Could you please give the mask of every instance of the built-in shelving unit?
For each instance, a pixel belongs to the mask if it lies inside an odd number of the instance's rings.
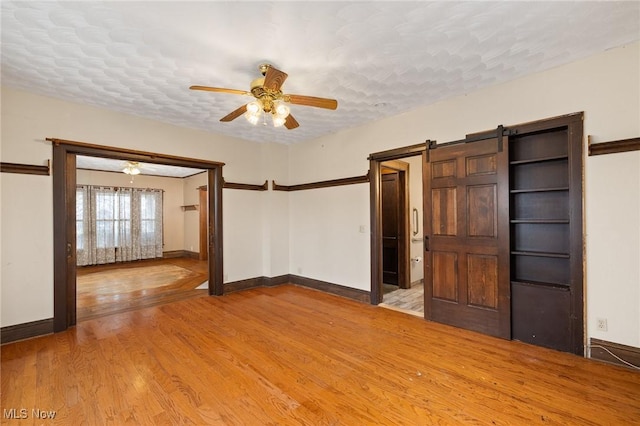
[[[567,351],[571,351],[571,251],[571,187],[569,138],[567,127],[513,137],[510,143],[510,208],[512,305],[513,309],[512,334],[514,339]]]

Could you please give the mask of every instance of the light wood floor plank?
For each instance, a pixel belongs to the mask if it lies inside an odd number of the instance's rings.
[[[66,332],[2,346],[2,407],[55,409],[57,418],[50,424],[130,424],[297,425],[546,424],[615,425],[632,424],[640,419],[640,372],[517,342],[507,341],[431,322],[402,313],[295,286],[285,285],[237,292],[220,297],[203,297],[87,320]],[[18,424],[41,424],[31,418]]]

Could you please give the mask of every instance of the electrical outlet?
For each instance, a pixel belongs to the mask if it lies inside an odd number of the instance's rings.
[[[597,330],[606,332],[608,329],[607,319],[605,318],[597,318],[596,320],[596,324]]]
[[[359,228],[359,232],[361,233],[365,233],[365,227],[364,225],[360,225]]]
[[[300,274],[302,274],[303,270],[301,267],[298,267],[297,269],[297,273]]]

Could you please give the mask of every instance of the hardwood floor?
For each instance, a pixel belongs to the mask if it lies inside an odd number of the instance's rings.
[[[286,285],[235,292],[221,297],[201,297],[85,321],[64,332],[2,346],[1,408],[27,408],[30,419],[13,422],[23,425],[44,423],[33,418],[32,408],[57,412],[46,424],[237,425],[381,425],[478,424],[523,425],[535,424],[616,425],[636,424],[640,416],[640,372],[518,342],[502,340],[301,287]]]
[[[103,316],[176,301],[194,297],[207,295],[207,290],[195,289],[208,279],[208,262],[185,258],[169,258],[82,267],[77,269],[76,309],[77,321],[82,321]]]

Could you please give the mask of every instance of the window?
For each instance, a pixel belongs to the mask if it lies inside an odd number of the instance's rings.
[[[99,264],[150,258],[162,256],[162,190],[152,189],[118,188],[82,185],[77,188],[76,197],[77,265]]]

